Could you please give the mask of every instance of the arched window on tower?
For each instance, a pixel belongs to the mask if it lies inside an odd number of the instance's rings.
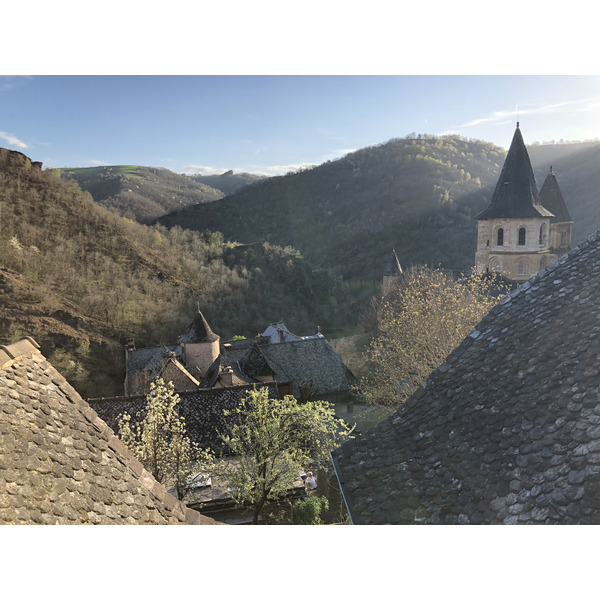
[[[546,224],[544,223],[540,226],[539,239],[539,244],[540,246],[544,246],[546,242]]]
[[[524,261],[519,261],[518,266],[518,274],[521,275],[525,274],[525,265]]]
[[[504,236],[504,232],[503,228],[499,228],[497,232],[497,245],[499,246],[503,246]]]
[[[525,245],[526,241],[526,230],[523,226],[519,229],[518,236],[518,245]]]

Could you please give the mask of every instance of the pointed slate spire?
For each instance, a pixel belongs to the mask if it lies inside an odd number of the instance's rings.
[[[535,179],[526,147],[518,123],[489,207],[476,216],[477,220],[497,218],[524,218],[553,216],[551,212],[542,206],[539,199]]]
[[[571,222],[572,220],[566,205],[551,165],[550,170],[539,193],[539,198],[542,205],[555,215],[550,222]]]
[[[389,277],[394,277],[403,276],[403,271],[399,260],[396,253],[395,249],[393,247],[393,255],[389,262],[387,267],[383,275]]]
[[[200,343],[213,343],[221,338],[213,332],[201,312],[199,310],[194,319],[187,329],[185,333],[180,337],[179,342],[182,343],[189,343],[193,344]]]

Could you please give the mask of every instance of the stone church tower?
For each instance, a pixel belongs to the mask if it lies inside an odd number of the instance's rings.
[[[571,245],[570,235],[572,223],[552,171],[543,194],[539,197],[531,163],[518,124],[490,204],[486,209],[476,216],[478,223],[478,235],[476,257],[476,269],[480,272],[496,272],[513,281],[525,281],[539,271],[558,259],[559,253],[564,253]]]
[[[179,343],[182,349],[182,358],[184,363],[188,370],[194,374],[198,373],[200,377],[204,377],[209,368],[218,357],[220,353],[220,337],[213,332],[201,312],[199,311],[186,331],[179,339]]]

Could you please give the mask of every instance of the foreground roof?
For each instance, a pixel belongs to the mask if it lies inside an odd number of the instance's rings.
[[[34,340],[27,338],[11,345],[0,347],[0,523],[17,524],[166,524],[193,523],[215,524],[215,521],[187,508],[167,492],[123,445],[113,432],[41,354]]]
[[[600,349],[600,238],[597,234],[502,299],[412,397],[394,415],[366,434],[341,446],[333,455],[355,523],[533,523],[600,524],[600,371],[597,366]]]
[[[553,217],[552,213],[542,206],[538,196],[537,187],[531,164],[518,123],[489,207],[475,217],[480,220],[496,218],[512,218]]]

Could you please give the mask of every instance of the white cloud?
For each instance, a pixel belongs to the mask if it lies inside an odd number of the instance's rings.
[[[600,98],[590,98],[536,106],[532,106],[528,108],[519,108],[517,104],[513,110],[502,110],[496,111],[487,116],[464,123],[455,127],[451,130],[442,134],[454,133],[458,130],[470,128],[485,124],[494,123],[504,123],[508,120],[516,118],[523,115],[553,114],[567,112],[585,112],[593,110],[597,110],[600,104]]]
[[[7,132],[0,131],[0,138],[6,141],[9,145],[20,149],[24,149],[28,148],[28,145],[13,135]]]
[[[96,160],[92,159],[92,160],[85,161],[85,163],[91,166],[108,166],[110,163],[100,160]]]

